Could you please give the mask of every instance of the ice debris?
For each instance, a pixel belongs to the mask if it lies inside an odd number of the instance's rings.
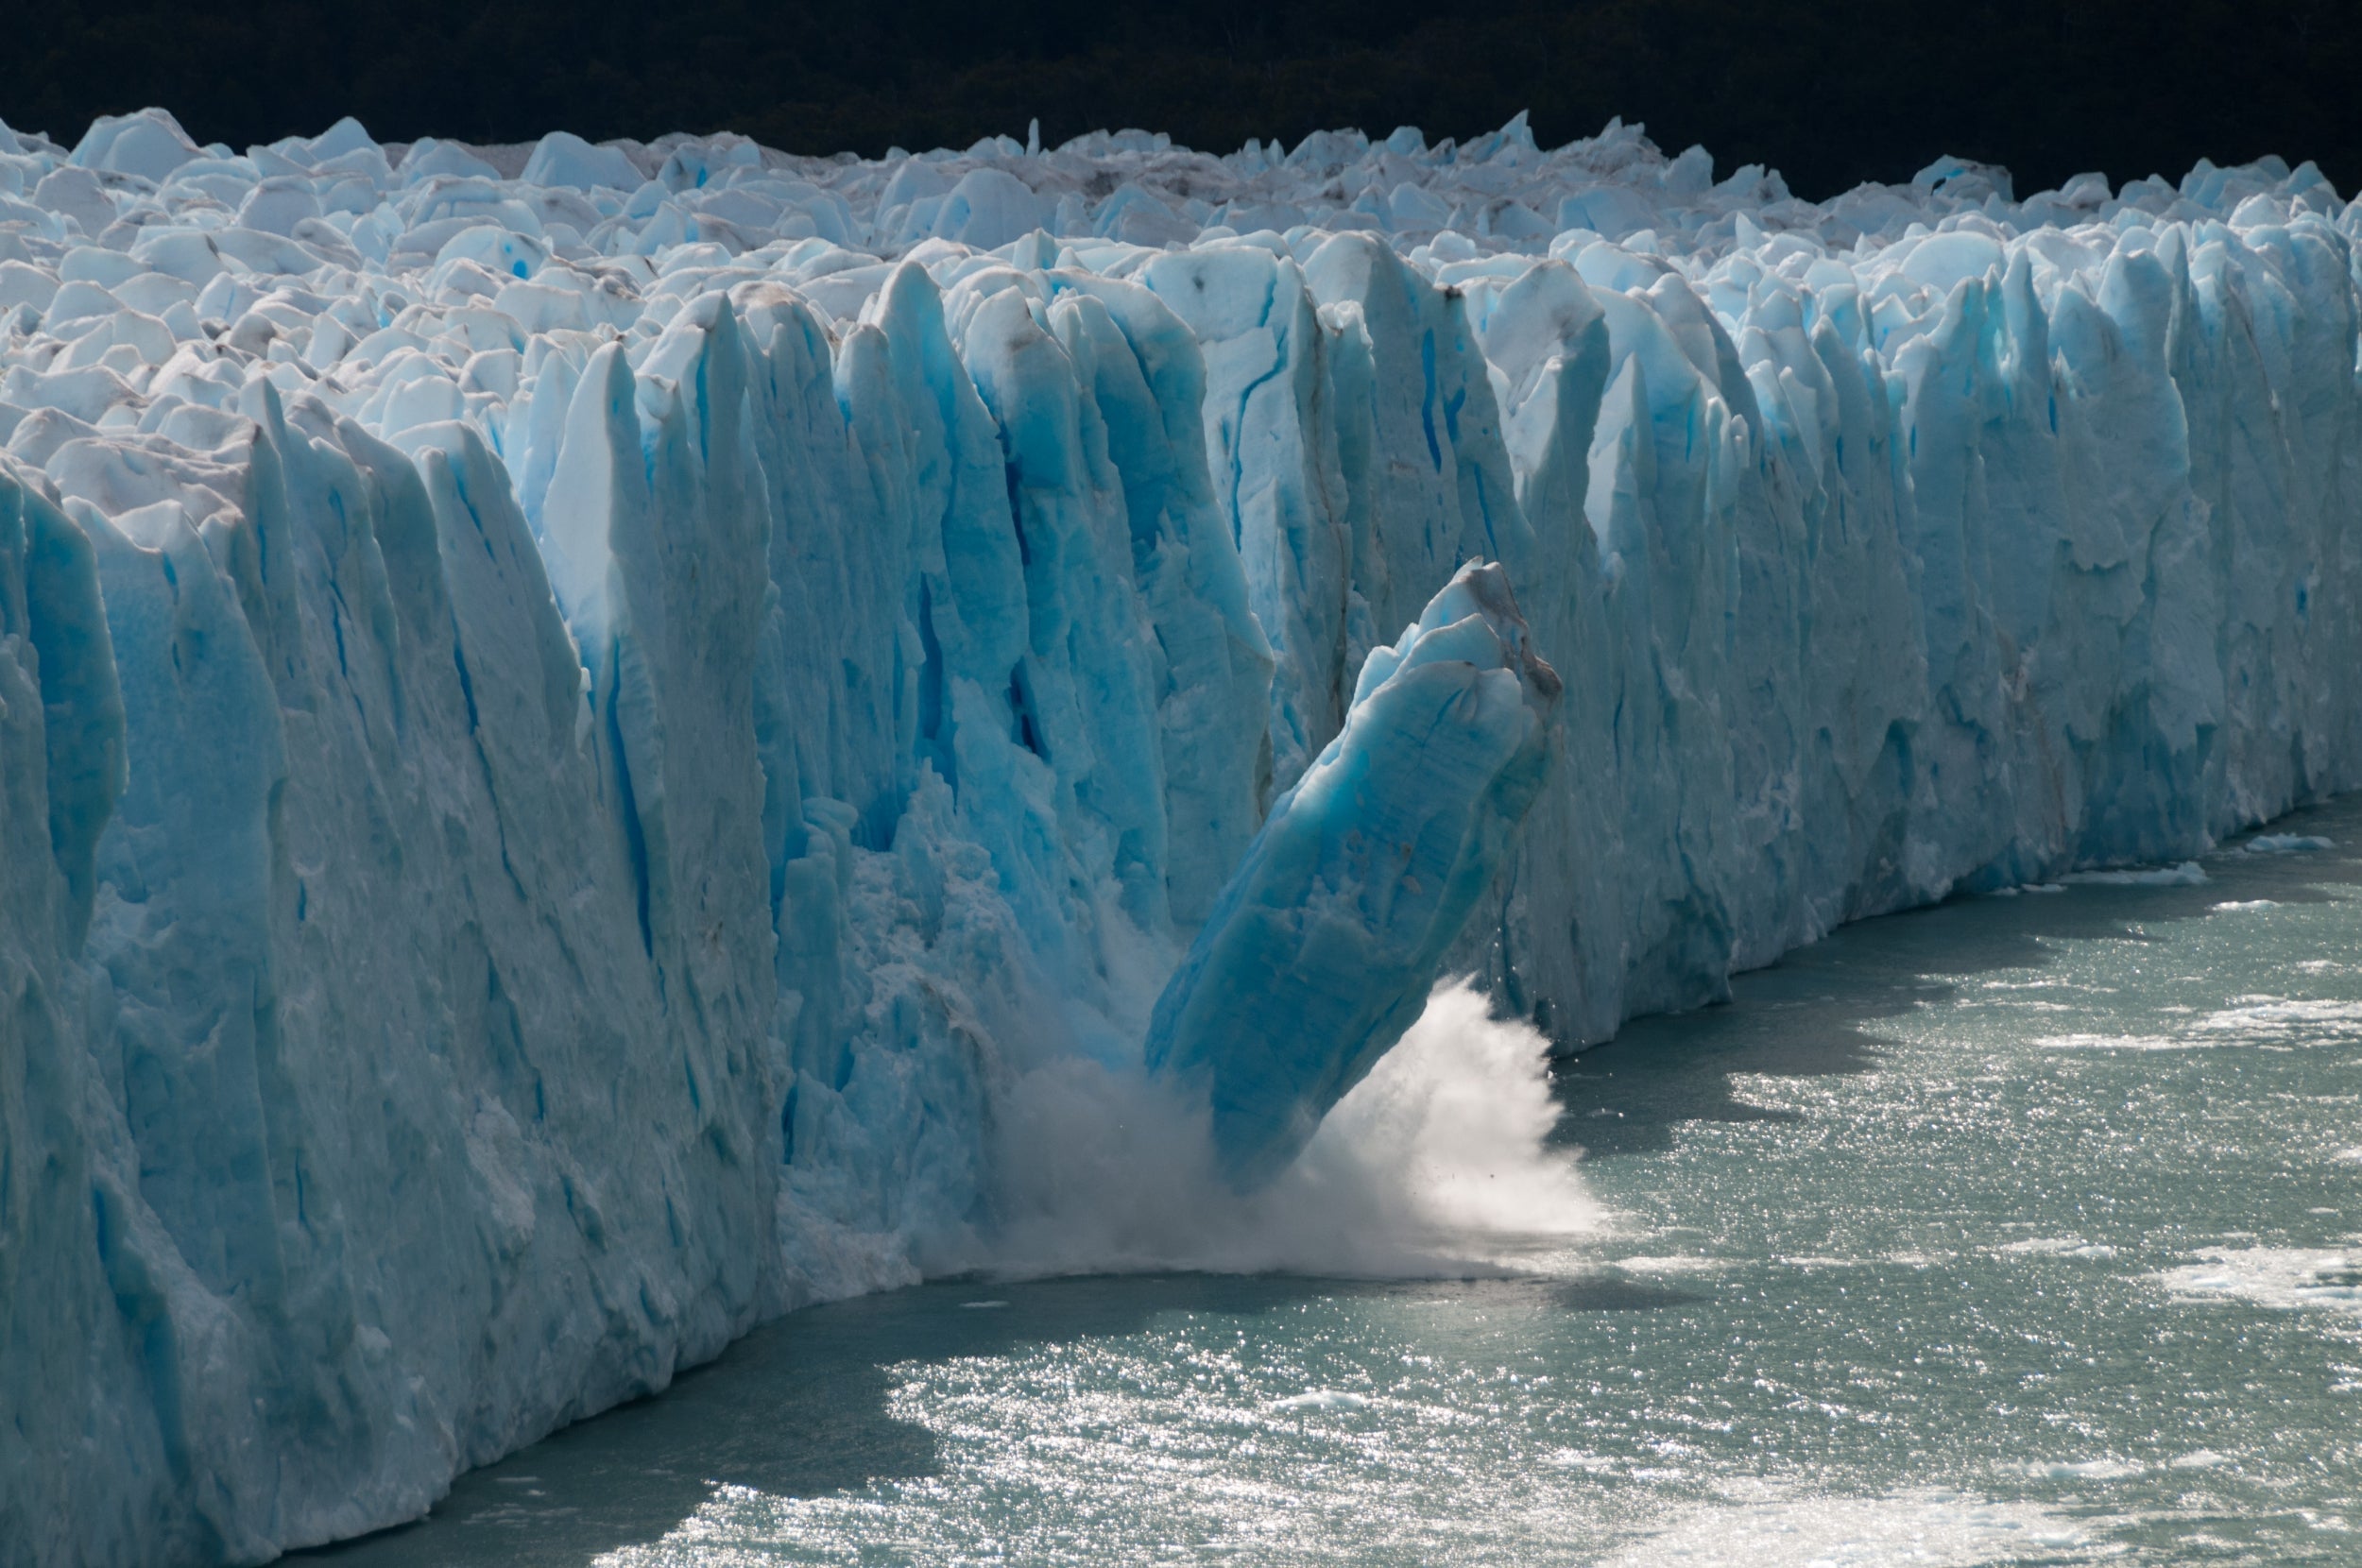
[[[2254,836],[2239,846],[2246,853],[2255,855],[2280,855],[2319,852],[2335,848],[2335,841],[2321,836],[2286,833],[2268,833]]]
[[[2185,861],[2173,864],[2162,866],[2085,870],[2067,874],[2060,879],[2065,884],[2122,887],[2176,887],[2204,885],[2209,879],[2204,870],[2196,861]]]

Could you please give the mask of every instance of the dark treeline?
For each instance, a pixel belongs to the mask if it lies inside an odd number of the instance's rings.
[[[696,0],[675,6],[574,0],[56,0],[15,9],[0,76],[0,119],[72,141],[93,115],[162,103],[199,139],[241,145],[319,129],[349,111],[383,139],[526,140],[561,126],[593,138],[730,128],[804,153],[962,145],[1039,120],[1050,143],[1094,127],[1143,126],[1213,151],[1331,126],[1420,125],[1433,138],[1489,130],[1524,107],[1546,145],[1594,131],[1612,114],[1643,121],[1668,151],[1703,142],[1722,172],[1753,161],[1781,168],[1799,194],[1823,197],[1865,179],[1901,179],[1943,151],[2010,165],[2022,194],[2094,167],[2118,179],[2274,153],[2316,161],[2344,193],[2362,183],[2362,9],[2357,0],[1964,0],[1936,8],[1837,0],[1512,0],[1458,11],[1400,0],[895,0],[850,6],[804,0]]]

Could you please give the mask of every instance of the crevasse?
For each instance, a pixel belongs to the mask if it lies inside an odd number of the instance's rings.
[[[990,1248],[995,1096],[1030,1066],[1074,1056],[1203,1089],[1233,1173],[1249,1182],[1285,1153],[1450,970],[1572,1047],[1864,914],[2088,866],[2172,859],[2362,776],[2355,595],[2362,582],[2361,210],[2279,162],[2014,198],[2004,173],[1954,161],[1816,206],[1753,166],[1718,183],[1703,150],[1666,160],[1631,127],[1544,151],[1519,121],[1466,145],[1337,132],[1214,159],[1136,131],[873,162],[790,158],[737,138],[381,146],[356,126],[234,154],[152,112],[96,123],[75,147],[0,128],[0,1562],[247,1560],[417,1515],[458,1472],[667,1379],[765,1315]],[[1298,1022],[1258,1052],[1233,1024]]]

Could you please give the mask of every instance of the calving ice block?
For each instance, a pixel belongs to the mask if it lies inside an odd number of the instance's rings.
[[[417,1516],[459,1472],[668,1380],[766,1315],[988,1256],[1015,1201],[993,1150],[1017,1087],[1088,1069],[1119,1089],[1078,1103],[1205,1106],[1221,1167],[1253,1187],[1398,1032],[1440,975],[1569,1046],[1720,994],[1729,976],[1854,918],[1946,895],[2182,861],[2297,803],[2362,784],[2358,208],[2281,161],[2017,196],[2005,172],[1954,160],[1819,204],[1624,127],[1545,149],[1521,120],[1466,143],[1340,131],[1211,156],[1137,130],[876,160],[790,156],[731,135],[505,146],[379,143],[355,122],[261,148],[199,145],[154,110],[60,141],[0,130],[0,1563],[244,1561]]]
[[[1371,652],[1342,729],[1274,809],[1157,1004],[1146,1043],[1146,1065],[1206,1094],[1217,1152],[1233,1184],[1249,1187],[1266,1181],[1304,1146],[1327,1112],[1418,1017],[1450,947],[1506,861],[1517,828],[1548,777],[1549,723],[1562,689],[1557,674],[1534,654],[1505,574],[1496,564],[1463,566],[1395,644]]]

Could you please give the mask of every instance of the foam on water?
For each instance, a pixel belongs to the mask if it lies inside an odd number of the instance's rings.
[[[2041,1479],[2061,1480],[2114,1480],[2137,1476],[2146,1474],[2148,1466],[2113,1457],[2073,1461],[2036,1461],[2026,1466],[2028,1475]]]
[[[2256,1040],[2290,1042],[2322,1038],[2347,1039],[2362,1036],[2362,1002],[2332,998],[2287,998],[2274,996],[2253,995],[2234,998],[2234,1005],[2209,1014],[2191,1026],[2196,1031]]]
[[[2177,1026],[2175,1032],[2063,1032],[2040,1036],[2033,1043],[2046,1049],[2171,1051],[2227,1046],[2248,1046],[2278,1050],[2362,1038],[2362,1003],[2336,998],[2290,998],[2267,995],[2248,995],[2232,998],[2232,1005],[2213,1010]],[[2213,905],[2209,913],[2241,912],[2260,907],[2279,907],[2268,900]],[[2190,1010],[2165,1004],[2154,1011],[2171,1017],[2186,1014]]]

